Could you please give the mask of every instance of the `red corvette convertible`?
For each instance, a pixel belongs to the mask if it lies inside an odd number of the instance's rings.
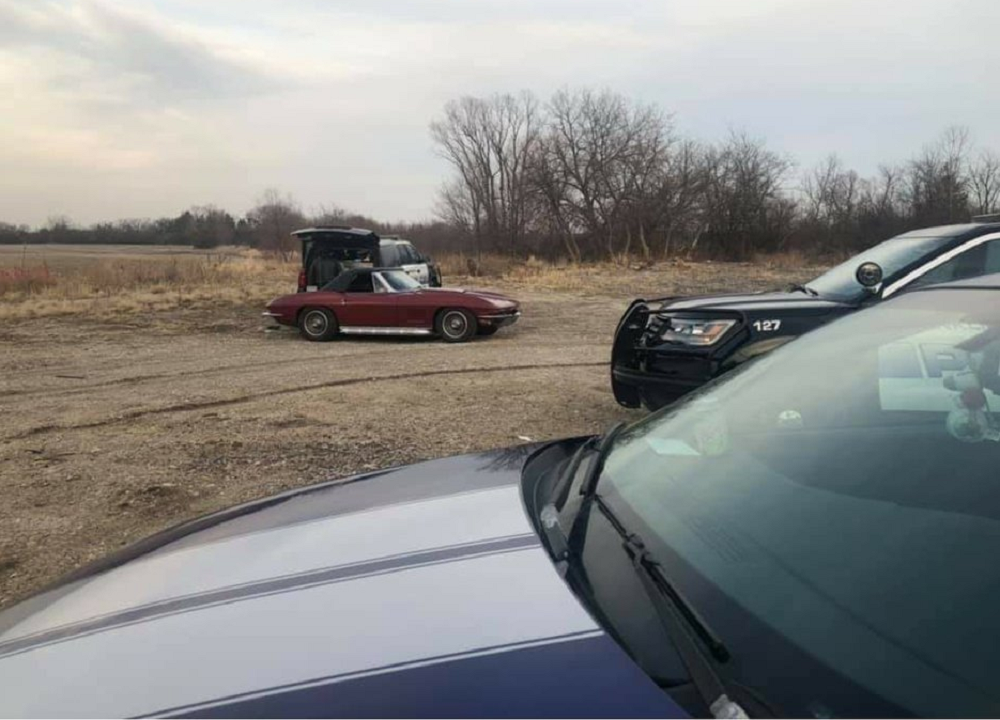
[[[354,268],[344,272],[316,292],[290,294],[274,299],[263,314],[282,325],[298,327],[303,337],[312,341],[327,341],[339,334],[400,335],[437,335],[447,342],[464,342],[476,335],[492,335],[501,327],[516,322],[520,315],[519,302],[498,294],[454,289],[424,288],[400,268]]]

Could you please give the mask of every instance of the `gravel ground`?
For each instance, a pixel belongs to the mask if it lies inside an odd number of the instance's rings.
[[[620,409],[610,393],[607,362],[614,327],[632,294],[645,290],[671,293],[690,284],[693,270],[633,273],[625,293],[598,282],[580,292],[528,289],[521,283],[494,288],[515,294],[525,304],[522,322],[491,337],[456,346],[427,339],[352,339],[320,344],[304,342],[292,331],[263,332],[257,306],[210,315],[202,311],[176,311],[104,324],[73,317],[20,322],[0,328],[0,606],[6,605],[74,568],[176,522],[246,500],[331,478],[433,457],[598,431],[614,420],[639,418],[642,413]],[[713,265],[703,289],[767,287],[808,276],[752,268],[736,274]]]

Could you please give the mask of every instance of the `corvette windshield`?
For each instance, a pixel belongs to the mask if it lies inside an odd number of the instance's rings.
[[[905,268],[916,263],[940,248],[952,238],[948,237],[904,235],[887,240],[863,252],[836,266],[806,285],[823,296],[839,299],[853,299],[864,291],[855,278],[856,269],[864,262],[875,262],[881,267],[885,278],[891,278]]]
[[[399,292],[420,289],[419,283],[403,271],[387,271],[380,274],[386,282],[395,292]]]
[[[732,673],[786,714],[797,716],[996,716],[1000,711],[1000,623],[997,619],[1000,545],[1000,311],[996,291],[956,290],[914,293],[844,319],[804,337],[629,428],[615,440],[598,491],[631,532],[639,533],[671,578],[733,651]]]

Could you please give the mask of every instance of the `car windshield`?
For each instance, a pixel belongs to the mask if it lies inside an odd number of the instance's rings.
[[[392,271],[384,271],[379,274],[395,292],[399,292],[420,289],[420,284],[406,273],[397,269]]]
[[[951,238],[938,236],[913,236],[908,234],[887,240],[851,258],[808,283],[808,287],[814,290],[822,296],[838,299],[853,299],[864,292],[855,277],[856,269],[864,262],[875,262],[882,268],[884,278],[888,279],[936,251],[948,242]]]
[[[598,492],[631,532],[638,532],[668,574],[733,652],[727,672],[791,716],[996,716],[1000,711],[1000,624],[995,603],[1000,595],[1000,421],[1000,304],[995,290],[931,290],[903,296],[809,334],[627,429],[617,438],[605,465]]]

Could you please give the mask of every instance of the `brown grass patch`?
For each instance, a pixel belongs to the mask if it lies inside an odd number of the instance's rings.
[[[481,262],[475,263],[471,257],[461,255],[441,256],[440,263],[446,284],[478,285],[498,281],[505,287],[620,296],[624,298],[643,296],[688,295],[730,291],[738,284],[742,284],[741,290],[755,291],[772,289],[807,280],[823,272],[828,263],[813,261],[799,254],[762,255],[751,263],[692,261],[679,258],[656,262],[641,262],[631,259],[615,262],[608,261],[577,263],[545,261],[532,256],[525,260],[513,260],[503,255],[484,255]]]
[[[298,265],[264,255],[255,250],[244,249],[217,253],[117,257],[97,256],[51,272],[47,265],[33,267],[0,269],[0,318],[11,320],[89,313],[99,317],[126,315],[178,308],[263,303],[279,294],[293,290]]]
[[[297,261],[288,262],[244,247],[199,251],[188,248],[45,247],[25,251],[0,249],[0,321],[86,314],[99,320],[114,320],[174,310],[210,310],[217,307],[259,306],[278,295],[293,291],[298,269]],[[541,290],[627,298],[710,293],[732,288],[738,278],[744,290],[764,290],[815,277],[824,268],[798,255],[763,256],[752,263],[721,263],[674,260],[654,263],[622,262],[570,263],[537,259],[515,260],[503,255],[484,254],[478,262],[468,255],[448,254],[438,257],[446,285],[483,286],[498,285],[508,291]]]
[[[23,295],[36,293],[55,284],[56,280],[46,264],[38,267],[20,268],[0,268],[0,297],[13,294]]]

